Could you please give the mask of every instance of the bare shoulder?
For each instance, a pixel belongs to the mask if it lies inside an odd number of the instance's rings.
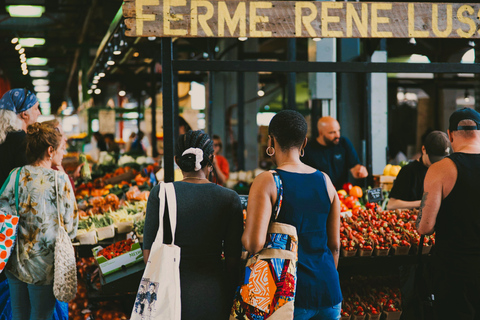
[[[431,165],[428,169],[426,179],[433,180],[443,180],[447,179],[452,178],[456,179],[457,174],[457,170],[456,166],[452,160],[448,158],[445,158]]]
[[[256,177],[255,178],[253,182],[252,187],[254,186],[261,187],[266,187],[270,185],[275,185],[275,182],[272,173],[268,171],[264,171],[266,172],[263,172]]]

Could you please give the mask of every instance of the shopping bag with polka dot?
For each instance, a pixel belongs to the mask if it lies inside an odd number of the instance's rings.
[[[17,229],[19,221],[18,210],[18,182],[21,169],[22,168],[12,171],[0,191],[0,195],[2,193],[9,182],[12,175],[12,173],[16,172],[15,189],[15,198],[16,210],[13,212],[7,212],[0,209],[0,273],[4,270],[14,246],[17,233]]]

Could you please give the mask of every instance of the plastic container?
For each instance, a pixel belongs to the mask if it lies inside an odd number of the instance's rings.
[[[100,228],[97,228],[97,234],[98,240],[101,240],[109,238],[113,238],[115,235],[115,228],[113,224],[112,225]]]
[[[80,243],[82,245],[91,245],[96,244],[98,243],[97,232],[96,230],[92,230],[90,231],[85,233],[79,234],[77,234],[76,238]]]

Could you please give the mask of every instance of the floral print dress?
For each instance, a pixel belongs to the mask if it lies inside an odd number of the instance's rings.
[[[59,225],[57,209],[57,198],[55,188],[55,170],[36,166],[27,165],[18,169],[20,170],[18,195],[19,199],[19,223],[15,247],[7,265],[7,270],[23,282],[38,285],[49,285],[53,283],[54,247]],[[59,194],[58,198],[60,217],[70,238],[75,238],[78,224],[78,210],[73,190],[68,177],[64,172],[58,172],[58,190]],[[0,209],[15,212],[15,185],[16,169],[11,175],[3,192],[0,196]]]

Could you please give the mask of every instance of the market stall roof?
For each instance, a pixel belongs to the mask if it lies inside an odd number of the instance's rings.
[[[18,0],[2,0],[0,4],[0,68],[5,76],[10,80],[12,87],[19,87],[32,86],[33,70],[39,70],[48,71],[49,88],[51,108],[53,113],[68,97],[76,98],[78,94],[77,77],[79,77],[73,70],[83,64],[89,65],[95,56],[98,47],[113,18],[122,4],[122,0],[30,0],[21,4],[42,6],[44,11],[40,17],[12,17],[11,12],[7,6],[20,4]],[[23,75],[21,55],[14,47],[19,43],[11,43],[14,38],[24,39],[29,38],[44,39],[44,44],[30,47],[22,40],[27,66],[28,74]],[[31,58],[47,58],[46,65],[33,66],[32,63],[43,64],[44,59],[27,60]],[[25,7],[21,12],[28,12]]]

